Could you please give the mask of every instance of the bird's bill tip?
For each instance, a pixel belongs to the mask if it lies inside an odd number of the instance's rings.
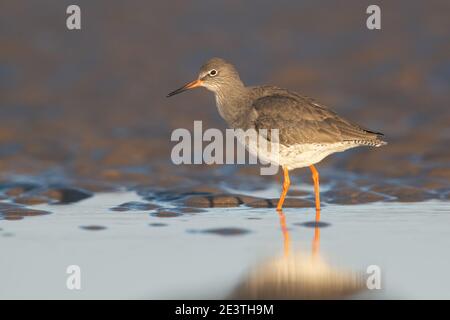
[[[180,88],[176,90],[169,93],[166,97],[170,97],[174,95],[178,94],[187,90],[193,89],[198,87],[202,86],[202,80],[198,79],[197,79],[186,84]]]

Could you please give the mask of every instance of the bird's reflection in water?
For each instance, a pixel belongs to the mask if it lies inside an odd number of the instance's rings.
[[[291,243],[288,229],[286,225],[286,218],[283,212],[279,212],[280,224],[284,241],[284,253],[279,257],[273,258],[253,268],[232,294],[230,298],[235,299],[327,299],[346,298],[363,290],[365,286],[364,276],[362,272],[355,272],[332,267],[323,258],[320,253],[320,227],[318,219],[315,223],[311,254],[305,254],[298,251],[291,252]]]

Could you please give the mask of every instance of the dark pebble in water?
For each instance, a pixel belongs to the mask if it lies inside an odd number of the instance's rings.
[[[98,231],[105,230],[106,228],[106,227],[98,225],[89,225],[87,226],[80,226],[81,229],[91,231]]]
[[[25,183],[20,183],[16,184],[6,184],[8,185],[2,187],[3,190],[4,188],[4,194],[11,197],[15,197],[20,195],[24,193],[39,187],[38,185]]]
[[[59,204],[68,204],[78,202],[85,199],[92,197],[92,193],[85,190],[73,188],[57,188],[51,189],[42,194],[52,199],[57,200]]]
[[[110,209],[110,210],[115,211],[121,211],[119,212],[126,211],[147,211],[156,209],[159,206],[149,203],[135,201],[131,201],[133,202],[127,202],[115,207]]]
[[[0,202],[0,212],[2,212],[6,210],[13,209],[22,208],[25,206],[18,204],[10,203]]]
[[[247,196],[239,195],[219,194],[214,195],[196,195],[187,197],[183,202],[186,206],[199,208],[214,207],[235,207],[248,203],[253,202],[257,200],[257,198]]]
[[[19,187],[14,187],[5,191],[5,194],[8,196],[13,197],[18,196],[25,192],[26,192],[23,188]]]
[[[344,187],[335,188],[322,194],[322,198],[328,203],[339,204],[359,204],[377,202],[386,200],[386,197],[372,192],[366,192],[356,188]]]
[[[284,200],[283,208],[307,208],[314,207],[314,203],[311,201],[303,199],[293,198],[288,198]],[[253,202],[246,204],[250,207],[257,208],[272,208],[276,207],[279,200],[280,199],[261,199]]]
[[[234,196],[221,195],[211,196],[190,196],[184,200],[184,204],[191,207],[198,207],[202,208],[209,207],[234,207],[238,206],[243,203],[239,198]]]
[[[0,219],[11,221],[20,220],[24,219],[23,218],[22,216],[8,216],[0,215]]]
[[[155,213],[150,214],[155,217],[162,218],[166,218],[177,217],[182,216],[182,213],[173,211],[171,211],[162,210]]]
[[[1,216],[6,220],[20,220],[24,218],[25,217],[38,216],[50,214],[51,212],[40,210],[36,210],[24,208],[18,207],[20,208],[13,208],[5,210],[1,210]]]
[[[245,229],[230,227],[232,228],[218,228],[202,230],[191,230],[187,232],[196,233],[202,233],[213,234],[223,236],[238,236],[250,233],[250,231]]]
[[[310,222],[296,223],[292,223],[295,225],[304,227],[313,228],[317,227],[319,228],[323,228],[331,226],[331,224],[326,222],[320,221],[319,222],[313,221],[308,221]]]
[[[168,224],[162,223],[150,223],[149,226],[156,227],[161,227],[168,226]]]
[[[177,211],[183,213],[200,213],[207,212],[207,210],[198,208],[192,208],[188,207],[186,208],[177,208]]]
[[[26,205],[35,205],[39,204],[48,203],[50,202],[50,199],[46,197],[36,196],[21,196],[13,200],[15,201],[13,202]]]

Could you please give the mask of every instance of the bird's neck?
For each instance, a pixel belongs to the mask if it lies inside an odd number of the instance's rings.
[[[242,86],[230,88],[231,89],[223,88],[215,92],[216,104],[220,115],[227,123],[231,128],[235,128],[242,127],[241,123],[243,119],[246,119],[246,115],[251,111],[251,106],[249,96],[249,89],[242,85]]]

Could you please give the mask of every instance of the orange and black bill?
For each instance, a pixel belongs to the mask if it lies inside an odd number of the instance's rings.
[[[168,94],[166,97],[170,97],[174,95],[178,94],[187,90],[195,88],[201,86],[202,82],[202,81],[198,79],[188,83],[182,87]]]

